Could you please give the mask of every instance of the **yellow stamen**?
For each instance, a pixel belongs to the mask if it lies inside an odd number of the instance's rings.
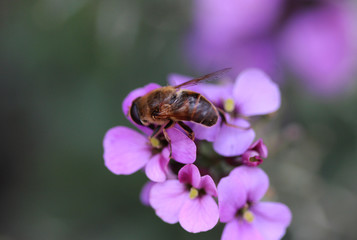
[[[197,189],[193,187],[191,187],[189,195],[190,199],[195,199],[198,195],[199,193]]]
[[[233,99],[231,98],[227,99],[224,102],[224,110],[227,112],[233,112],[235,107],[235,104]]]
[[[252,223],[254,219],[254,215],[251,211],[247,210],[245,210],[243,214],[243,219],[245,219],[248,223]]]
[[[160,146],[160,142],[157,138],[153,137],[151,139],[150,137],[150,142],[153,147],[155,148],[159,148]]]
[[[256,157],[250,157],[249,160],[251,162],[257,162],[258,161]]]

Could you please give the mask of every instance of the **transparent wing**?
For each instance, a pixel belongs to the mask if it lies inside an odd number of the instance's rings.
[[[212,81],[216,80],[220,78],[229,71],[232,69],[230,68],[226,68],[219,70],[215,72],[211,73],[208,74],[197,78],[195,78],[183,83],[176,86],[175,87],[176,89],[181,88],[185,86],[192,86],[197,84],[203,81]]]

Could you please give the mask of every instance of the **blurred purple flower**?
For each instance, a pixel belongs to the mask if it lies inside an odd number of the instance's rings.
[[[242,71],[247,68],[258,68],[267,73],[276,80],[280,80],[281,76],[280,76],[277,52],[275,45],[275,39],[270,36],[261,36],[247,39],[245,38],[233,38],[227,43],[213,42],[205,36],[202,36],[193,30],[190,35],[186,38],[185,44],[186,54],[192,65],[204,71],[210,71],[215,69],[219,69],[227,67],[232,67],[232,70],[228,73],[231,77],[235,77]],[[216,36],[217,40],[220,36],[218,33]]]
[[[221,179],[218,185],[218,196],[220,219],[221,222],[226,223],[221,240],[241,239],[242,240],[249,239],[276,240],[282,238],[291,221],[291,213],[288,207],[284,204],[272,202],[259,202],[268,189],[269,183],[268,177],[262,169],[243,166],[235,168],[227,177]]]
[[[219,1],[215,0],[196,0],[194,3],[194,31],[212,43],[228,44],[237,38],[250,36],[258,33],[263,34],[269,29],[272,28],[279,15],[282,0],[272,0],[268,1],[264,0],[223,0]]]
[[[150,193],[152,188],[155,184],[155,182],[148,181],[142,188],[140,195],[140,200],[142,204],[146,206],[150,206]]]
[[[316,92],[321,94],[328,95],[340,92],[348,87],[355,71],[356,63],[356,38],[352,35],[356,33],[356,27],[354,22],[351,18],[351,14],[347,6],[335,4],[325,4],[320,6],[302,11],[293,15],[287,22],[281,33],[280,45],[280,52],[284,61],[289,67],[304,83],[307,87]]]
[[[162,183],[157,183],[151,187],[150,196],[150,205],[154,208],[157,215],[164,221],[171,224],[179,222],[180,224],[186,231],[194,233],[206,231],[210,230],[217,224],[219,216],[218,208],[217,204],[213,198],[217,196],[217,190],[214,182],[209,175],[201,176],[197,167],[192,164],[187,164],[178,172],[178,180],[168,180]]]
[[[260,165],[263,161],[263,158],[267,158],[268,154],[268,150],[262,139],[260,139],[258,140],[252,144],[246,152],[242,154],[241,159],[241,160],[244,165],[251,166],[256,166]]]
[[[346,1],[333,0],[329,1],[307,1],[311,4],[306,6],[306,1],[296,0],[285,1],[277,0],[272,1],[256,0],[224,0],[224,2],[216,0],[196,0],[194,7],[194,20],[192,28],[185,41],[185,47],[187,54],[193,65],[205,71],[227,67],[233,67],[232,76],[246,68],[255,67],[263,70],[276,81],[281,81],[283,73],[287,72],[284,67],[295,73],[303,82],[306,87],[318,93],[328,95],[334,94],[348,88],[355,72],[356,60],[356,32],[354,14]]]
[[[241,118],[267,114],[277,111],[281,103],[281,98],[278,86],[263,72],[257,69],[247,69],[239,74],[234,84],[229,82],[222,85],[204,84],[205,83],[187,88],[200,93],[205,96],[217,106],[223,108],[229,115],[227,118],[228,123],[242,128],[235,128],[219,122],[214,126],[209,128],[195,124],[191,125],[198,139],[204,139],[208,141],[214,141],[213,146],[216,152],[224,156],[234,156],[242,154],[246,151],[253,141],[255,136],[253,129],[245,129],[250,127],[249,122]],[[174,85],[179,84],[191,78],[175,74],[171,74],[168,80],[170,84]]]

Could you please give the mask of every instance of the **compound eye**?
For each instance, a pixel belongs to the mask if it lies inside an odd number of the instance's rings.
[[[139,108],[138,110],[137,101],[140,99],[138,98],[135,100],[134,100],[131,106],[130,111],[130,116],[133,121],[139,125],[143,125],[143,124],[140,119]]]

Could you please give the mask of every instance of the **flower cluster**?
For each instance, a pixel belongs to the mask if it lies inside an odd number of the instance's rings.
[[[353,1],[341,0],[236,0],[194,0],[193,22],[191,30],[187,37],[185,46],[188,57],[192,60],[192,64],[204,70],[226,66],[234,66],[234,74],[248,67],[257,67],[265,71],[276,79],[282,79],[282,75],[288,72],[294,73],[304,85],[315,93],[328,96],[339,93],[349,88],[356,69],[356,39],[357,33],[355,25],[356,19],[355,6],[350,6]]]
[[[156,215],[164,221],[171,224],[178,223],[188,232],[196,233],[211,230],[219,221],[226,224],[221,239],[280,239],[284,234],[291,221],[291,212],[283,203],[259,202],[267,191],[269,186],[269,180],[265,172],[258,167],[268,155],[268,150],[262,139],[255,140],[255,133],[249,121],[252,116],[271,114],[280,108],[280,92],[276,84],[263,72],[257,69],[247,69],[239,74],[235,81],[222,81],[218,84],[203,83],[186,87],[177,91],[190,91],[205,97],[221,112],[219,120],[213,126],[209,127],[190,121],[185,121],[185,126],[194,132],[194,139],[182,128],[173,124],[166,128],[160,126],[142,125],[131,116],[131,110],[135,99],[152,94],[155,89],[160,89],[159,85],[152,83],[131,92],[125,99],[123,103],[123,112],[132,123],[141,131],[139,132],[123,126],[114,127],[107,132],[104,138],[104,158],[106,167],[113,173],[127,175],[142,169],[150,181],[144,187],[141,193],[141,201],[155,210]],[[188,81],[190,77],[175,74],[171,74],[168,79],[170,84],[176,86]]]

